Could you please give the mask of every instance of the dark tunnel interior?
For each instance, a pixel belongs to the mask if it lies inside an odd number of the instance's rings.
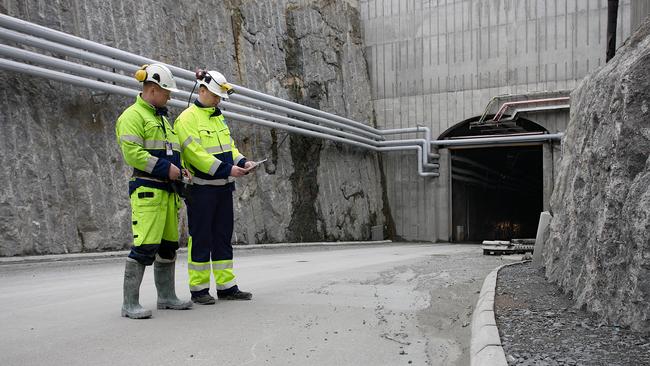
[[[452,241],[457,242],[480,242],[484,240],[508,240],[516,238],[535,238],[540,213],[543,208],[543,188],[542,145],[463,149],[451,150],[452,176]]]

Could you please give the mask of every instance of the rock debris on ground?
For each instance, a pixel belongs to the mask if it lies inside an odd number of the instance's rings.
[[[604,323],[595,315],[574,307],[570,296],[562,292],[557,285],[548,282],[545,278],[543,269],[536,269],[529,262],[502,268],[499,273],[494,305],[496,320],[505,354],[509,365],[606,365],[650,365],[650,335],[637,332],[615,325]]]

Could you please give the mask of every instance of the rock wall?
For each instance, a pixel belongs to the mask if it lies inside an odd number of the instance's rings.
[[[650,215],[650,17],[643,24],[617,52],[616,57],[583,81],[572,94],[571,119],[563,143],[563,152],[551,205],[553,217],[544,253],[547,277],[572,295],[578,305],[599,314],[605,321],[643,331],[650,331]]]
[[[358,10],[354,2],[340,0],[292,1],[232,0],[203,3],[180,3],[173,1],[84,1],[0,0],[0,11],[6,14],[185,68],[207,67],[217,69],[238,84],[370,124],[374,122],[367,71],[362,49]],[[127,181],[131,171],[123,162],[114,138],[114,120],[133,100],[15,73],[1,72],[0,79],[2,106],[0,144],[3,188],[0,192],[0,256],[96,251],[128,248],[130,244],[130,210],[127,193]],[[384,224],[381,176],[377,154],[336,143],[291,135],[286,132],[229,121],[240,150],[249,157],[270,159],[255,175],[239,179],[236,194],[236,217],[234,241],[240,243],[369,239],[371,226]],[[173,109],[170,113],[175,117],[181,111]]]

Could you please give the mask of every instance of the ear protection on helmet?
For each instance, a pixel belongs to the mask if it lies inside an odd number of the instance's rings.
[[[136,71],[134,75],[135,79],[141,82],[144,82],[147,78],[147,73],[146,69],[149,65],[148,64],[144,64],[140,69]]]

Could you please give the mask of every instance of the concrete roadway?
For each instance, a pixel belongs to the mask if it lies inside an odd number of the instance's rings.
[[[241,288],[255,293],[250,302],[218,302],[211,306],[197,306],[187,311],[155,310],[156,299],[151,267],[147,269],[141,290],[141,304],[153,310],[153,319],[133,320],[120,317],[124,258],[115,258],[62,262],[0,265],[0,365],[290,365],[469,365],[470,318],[484,277],[503,261],[499,257],[483,256],[479,245],[390,244],[378,246],[363,246],[236,250],[235,268]],[[186,257],[181,257],[177,265],[177,294],[188,299]]]

